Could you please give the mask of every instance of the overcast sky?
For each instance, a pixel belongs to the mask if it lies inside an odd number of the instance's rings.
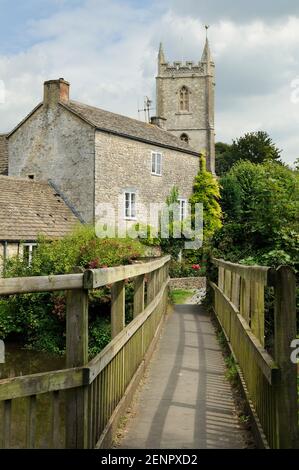
[[[163,41],[166,56],[170,60],[199,60],[204,46],[204,23],[211,26],[209,34],[213,56],[216,64],[217,82],[216,128],[217,140],[228,142],[246,132],[262,129],[268,132],[283,151],[283,159],[291,164],[299,155],[299,0],[169,0],[14,0],[0,0],[0,133],[8,131],[22,119],[42,98],[42,84],[44,80],[62,77],[71,82],[71,98],[116,112],[138,118],[137,108],[142,105],[145,94],[155,99],[156,58],[159,42]],[[5,87],[5,102],[1,88],[1,82]]]

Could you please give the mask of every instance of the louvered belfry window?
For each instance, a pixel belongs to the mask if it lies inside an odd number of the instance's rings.
[[[180,91],[180,92],[179,98],[180,97],[179,103],[180,107],[180,111],[189,111],[189,91],[187,87],[183,86]]]

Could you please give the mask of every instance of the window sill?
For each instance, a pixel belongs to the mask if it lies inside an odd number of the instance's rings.
[[[190,116],[194,113],[188,112],[178,112],[174,114],[177,115],[184,115],[182,116],[190,115]]]
[[[125,217],[124,220],[127,221],[137,221],[137,220],[136,216],[135,218],[131,217]]]
[[[151,175],[154,176],[162,177],[162,174],[153,173],[152,171]]]

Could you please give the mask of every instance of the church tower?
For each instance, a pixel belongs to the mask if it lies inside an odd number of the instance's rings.
[[[162,45],[161,43],[158,56],[158,75],[156,78],[156,116],[166,119],[165,128],[170,132],[174,134],[181,139],[188,142],[190,146],[199,152],[205,152],[207,159],[207,167],[214,175],[215,171],[215,143],[214,120],[214,105],[215,69],[214,61],[212,61],[208,38],[207,38],[200,63],[194,63],[190,61],[184,62],[176,61],[172,64],[166,61]]]

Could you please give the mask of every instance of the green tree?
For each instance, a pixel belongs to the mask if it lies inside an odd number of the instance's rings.
[[[204,156],[200,156],[200,170],[195,179],[195,182],[193,188],[193,193],[189,201],[192,205],[198,203],[203,203],[203,213],[204,221],[203,219],[204,231],[204,240],[207,241],[211,238],[216,230],[221,228],[222,224],[222,211],[219,203],[220,195],[220,190],[218,181],[206,168],[206,161]]]
[[[228,172],[235,162],[231,150],[232,145],[220,142],[219,142],[215,144],[215,170],[217,175],[221,176]]]
[[[220,143],[216,144],[216,173],[220,176],[222,176],[228,172],[236,162],[247,160],[253,163],[259,164],[270,161],[275,161],[281,163],[279,159],[281,152],[270,137],[267,132],[261,131],[248,133],[243,136],[233,141],[232,145]]]
[[[221,190],[225,224],[222,229],[216,233],[213,241],[218,255],[234,261],[250,260],[263,264],[269,264],[290,263],[294,264],[298,263],[299,241],[298,235],[299,229],[298,217],[299,185],[299,174],[286,166],[270,161],[261,164],[257,164],[246,161],[236,163],[229,173],[221,179]]]

